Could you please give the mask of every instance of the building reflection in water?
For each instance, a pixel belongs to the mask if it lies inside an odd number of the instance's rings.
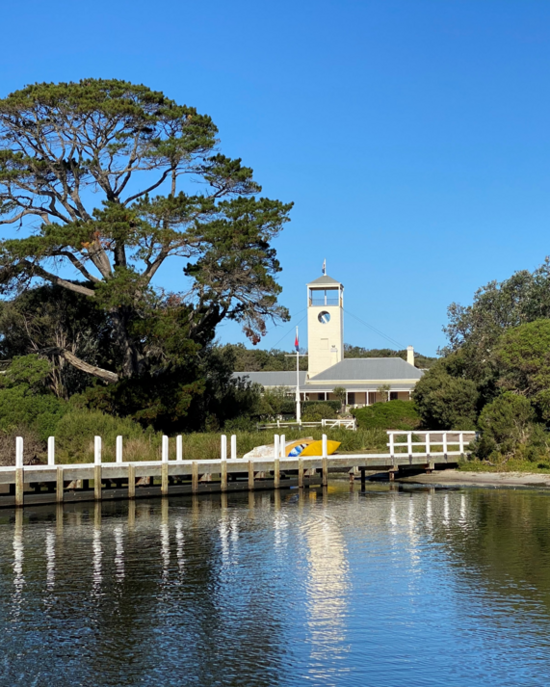
[[[312,678],[323,677],[323,684],[331,673],[341,680],[346,669],[343,663],[348,652],[346,624],[347,624],[348,606],[351,595],[346,543],[337,520],[330,516],[327,509],[323,506],[309,510],[309,516],[305,522],[304,533],[308,548],[307,558],[309,571],[306,581],[307,605],[307,623],[310,633],[311,654],[309,671]]]
[[[102,558],[103,554],[101,536],[101,524],[95,524],[93,529],[92,550],[92,567],[93,575],[92,573],[93,585],[92,590],[95,595],[99,593],[102,581]]]
[[[115,543],[115,574],[117,582],[123,582],[125,574],[124,557],[123,525],[120,524],[115,527],[113,531]]]
[[[46,557],[46,582],[48,590],[53,590],[55,583],[55,534],[51,528],[46,533],[46,543],[45,547]]]
[[[15,620],[19,617],[22,600],[22,595],[25,582],[23,570],[24,555],[23,532],[23,511],[20,509],[16,511],[14,532],[13,539],[13,584],[12,607],[12,612]]]
[[[179,570],[180,574],[184,572],[185,566],[185,558],[184,547],[185,543],[182,518],[180,517],[176,519],[175,526],[176,552],[176,556]]]

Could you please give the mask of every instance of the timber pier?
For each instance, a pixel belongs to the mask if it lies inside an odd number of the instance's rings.
[[[169,460],[169,438],[163,436],[161,460],[124,462],[122,458],[122,437],[117,437],[116,462],[101,462],[101,437],[94,437],[94,463],[55,464],[55,441],[52,436],[48,442],[48,464],[23,465],[23,438],[16,438],[15,466],[0,466],[0,508],[57,503],[145,498],[160,496],[292,488],[327,485],[330,473],[349,472],[352,482],[358,475],[364,488],[367,473],[386,472],[391,481],[399,471],[411,470],[420,471],[454,466],[467,452],[467,445],[475,432],[410,432],[390,431],[387,453],[327,454],[327,436],[323,435],[322,456],[292,457],[285,456],[285,437],[276,435],[274,439],[273,457],[247,460],[237,457],[237,436],[231,436],[228,449],[227,436],[222,435],[220,441],[220,458],[215,460],[182,460],[181,437],[176,438],[176,460]],[[406,442],[395,441],[405,435]]]

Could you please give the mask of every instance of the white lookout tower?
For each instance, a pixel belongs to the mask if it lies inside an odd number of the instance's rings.
[[[308,302],[308,377],[310,378],[320,373],[344,359],[343,340],[343,285],[327,275],[324,266],[322,276],[307,284]]]

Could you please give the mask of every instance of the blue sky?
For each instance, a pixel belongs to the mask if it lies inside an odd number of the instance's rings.
[[[223,152],[252,166],[266,196],[295,202],[292,220],[276,243],[282,265],[282,301],[296,317],[288,324],[271,328],[261,347],[292,347],[292,326],[304,316],[306,282],[320,275],[323,258],[327,259],[329,274],[345,284],[346,310],[399,343],[432,355],[443,342],[447,306],[453,301],[468,304],[476,288],[493,279],[502,280],[518,269],[534,269],[550,251],[548,224],[550,209],[550,132],[548,75],[550,71],[550,2],[530,0],[365,0],[252,2],[248,0],[198,2],[121,2],[100,0],[94,4],[3,0],[0,57],[0,95],[32,82],[77,80],[87,76],[125,79],[145,84],[212,116],[219,128]],[[349,315],[345,325],[345,342],[368,347],[392,346],[387,340]],[[229,323],[218,330],[221,341],[245,341],[237,325]],[[177,289],[182,273],[171,263],[160,277],[169,288]],[[306,345],[304,322],[300,344]]]

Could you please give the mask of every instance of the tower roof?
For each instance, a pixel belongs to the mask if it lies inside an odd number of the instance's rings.
[[[321,287],[342,286],[342,284],[334,279],[327,275],[322,275],[324,276],[319,277],[311,282],[308,283],[307,286]]]

